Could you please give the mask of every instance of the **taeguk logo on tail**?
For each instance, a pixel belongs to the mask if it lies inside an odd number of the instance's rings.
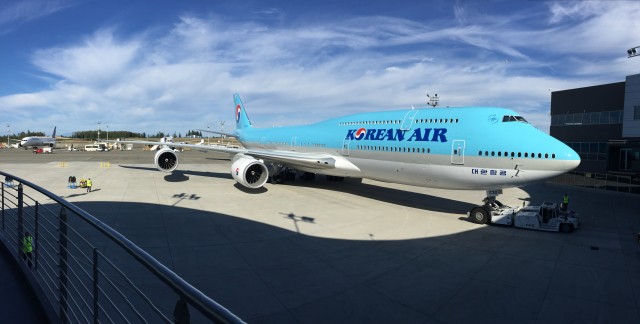
[[[236,122],[238,122],[240,117],[241,107],[239,104],[236,107]]]
[[[443,142],[447,142],[447,136],[446,138],[447,128],[417,128],[413,130],[391,129],[372,129],[360,128],[358,129],[352,129],[348,131],[345,137],[347,139],[353,140],[390,141],[420,141]]]

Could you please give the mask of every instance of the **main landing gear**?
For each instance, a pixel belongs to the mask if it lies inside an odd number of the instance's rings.
[[[287,181],[291,181],[295,180],[295,177],[297,173],[296,171],[292,169],[282,165],[272,165],[269,171],[270,176],[268,181],[273,184],[281,184]]]

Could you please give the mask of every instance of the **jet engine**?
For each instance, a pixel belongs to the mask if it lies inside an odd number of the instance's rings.
[[[262,187],[266,182],[269,175],[267,167],[262,160],[258,160],[252,157],[241,154],[239,154],[234,157],[231,167],[231,172],[232,176],[237,182],[246,187],[254,189]]]
[[[158,170],[166,172],[171,172],[176,169],[179,163],[177,154],[172,150],[168,148],[165,148],[160,150],[156,153],[154,158],[155,164]]]

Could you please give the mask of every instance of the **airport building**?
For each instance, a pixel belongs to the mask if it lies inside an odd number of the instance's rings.
[[[625,82],[620,82],[552,92],[551,101],[551,119],[550,134],[570,146],[581,156],[582,162],[576,171],[581,172],[602,173],[626,175],[640,175],[640,74],[627,76]]]

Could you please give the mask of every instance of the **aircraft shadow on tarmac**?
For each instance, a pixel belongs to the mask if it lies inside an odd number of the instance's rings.
[[[381,322],[413,322],[440,321],[445,323],[470,322],[480,319],[508,322],[551,321],[559,316],[579,322],[594,316],[610,316],[618,322],[638,322],[633,301],[612,310],[602,302],[592,302],[589,308],[556,308],[548,306],[568,294],[593,300],[601,293],[597,288],[609,283],[598,276],[593,289],[584,287],[579,281],[562,281],[568,268],[583,278],[601,266],[585,247],[575,243],[558,244],[557,240],[539,240],[550,233],[533,234],[532,238],[523,237],[514,242],[511,228],[499,233],[487,226],[448,235],[400,240],[374,240],[375,232],[370,234],[372,240],[335,239],[311,236],[304,233],[320,221],[317,215],[300,215],[286,211],[273,216],[287,218],[293,221],[289,229],[216,212],[132,202],[78,202],[78,206],[92,214],[140,246],[189,282],[246,321],[267,322],[338,322],[342,321],[361,322],[374,317]],[[369,196],[375,199],[387,195],[408,195],[407,201],[422,200],[424,205],[457,203],[449,200],[381,188],[365,184],[348,190],[355,192],[376,190],[381,193]],[[104,254],[118,262],[118,266],[130,273],[143,273],[144,269],[118,248],[102,240],[97,245],[108,247]],[[501,307],[479,306],[468,312],[460,312],[460,304],[468,301],[469,296],[482,296],[493,301]],[[562,253],[563,249],[584,254],[585,269],[566,263],[576,261]],[[618,286],[612,296],[619,300],[631,293],[632,287]],[[146,283],[150,296],[163,296],[160,285]],[[566,261],[556,266],[549,266],[548,253]],[[159,303],[171,310],[176,299],[164,297]],[[513,296],[535,296],[535,302],[523,303]],[[247,294],[263,302],[259,303],[246,303]],[[71,220],[83,229],[89,230],[80,220]],[[543,255],[534,247],[541,244],[546,251]],[[195,310],[191,317],[201,319]],[[466,207],[458,202],[455,208]],[[150,222],[164,226],[149,226]],[[345,317],[345,309],[351,314]]]
[[[308,310],[309,302],[317,302],[327,322],[338,322],[342,319],[341,304],[351,304],[354,299],[368,301],[356,303],[357,313],[375,314],[376,318],[390,321],[398,316],[405,322],[422,322],[433,317],[429,308],[416,312],[407,308],[408,315],[398,315],[389,309],[397,309],[396,301],[389,307],[379,307],[380,300],[389,301],[383,294],[369,292],[367,280],[378,280],[374,283],[386,288],[386,282],[406,275],[407,262],[441,245],[443,237],[392,241],[357,240],[324,238],[307,235],[300,223],[315,224],[315,215],[300,216],[290,212],[277,215],[292,220],[292,228],[286,229],[221,213],[173,206],[169,207],[136,202],[77,202],[77,206],[90,213],[142,248],[205,294],[211,297],[246,321],[269,322],[274,313],[285,322],[294,322],[293,318],[312,321],[318,314]],[[135,273],[136,279],[145,279],[144,287],[151,287],[145,293],[165,309],[173,310],[174,296],[164,296],[162,287],[148,272],[121,249],[95,235],[94,230],[74,218],[71,222],[85,235],[97,239],[96,245],[127,274]],[[439,265],[444,255],[450,260],[447,265],[457,263],[458,252],[465,250],[456,248],[438,254]],[[265,300],[260,303],[246,303],[247,293]],[[418,278],[428,292],[427,286],[440,279]],[[204,321],[196,310],[191,313],[193,322]],[[158,217],[163,217],[162,227],[148,225],[158,221]],[[288,291],[280,291],[281,286],[296,290],[292,297]],[[326,300],[327,296],[338,299],[337,303]],[[432,263],[429,255],[425,255],[425,262]],[[278,295],[279,300],[268,299],[274,294]],[[166,215],[159,216],[161,209],[166,211]],[[242,289],[236,288],[241,284],[248,285]],[[350,291],[355,286],[360,287],[354,292]],[[363,320],[354,316],[353,321]]]
[[[166,182],[179,182],[188,181],[189,179],[187,175],[189,175],[218,178],[223,179],[233,179],[229,173],[205,172],[200,171],[180,170],[176,170],[171,173],[167,174],[164,178]],[[143,167],[133,166],[119,165],[119,167],[128,169],[143,170],[147,171],[160,172],[158,169],[150,167]]]
[[[288,182],[284,185],[308,187],[331,190],[385,202],[396,205],[437,212],[452,213],[465,213],[477,205],[461,201],[419,193],[369,184],[361,182],[361,179],[346,179],[340,182],[332,181],[326,181],[323,179],[316,179],[314,180],[297,180],[292,182]]]

